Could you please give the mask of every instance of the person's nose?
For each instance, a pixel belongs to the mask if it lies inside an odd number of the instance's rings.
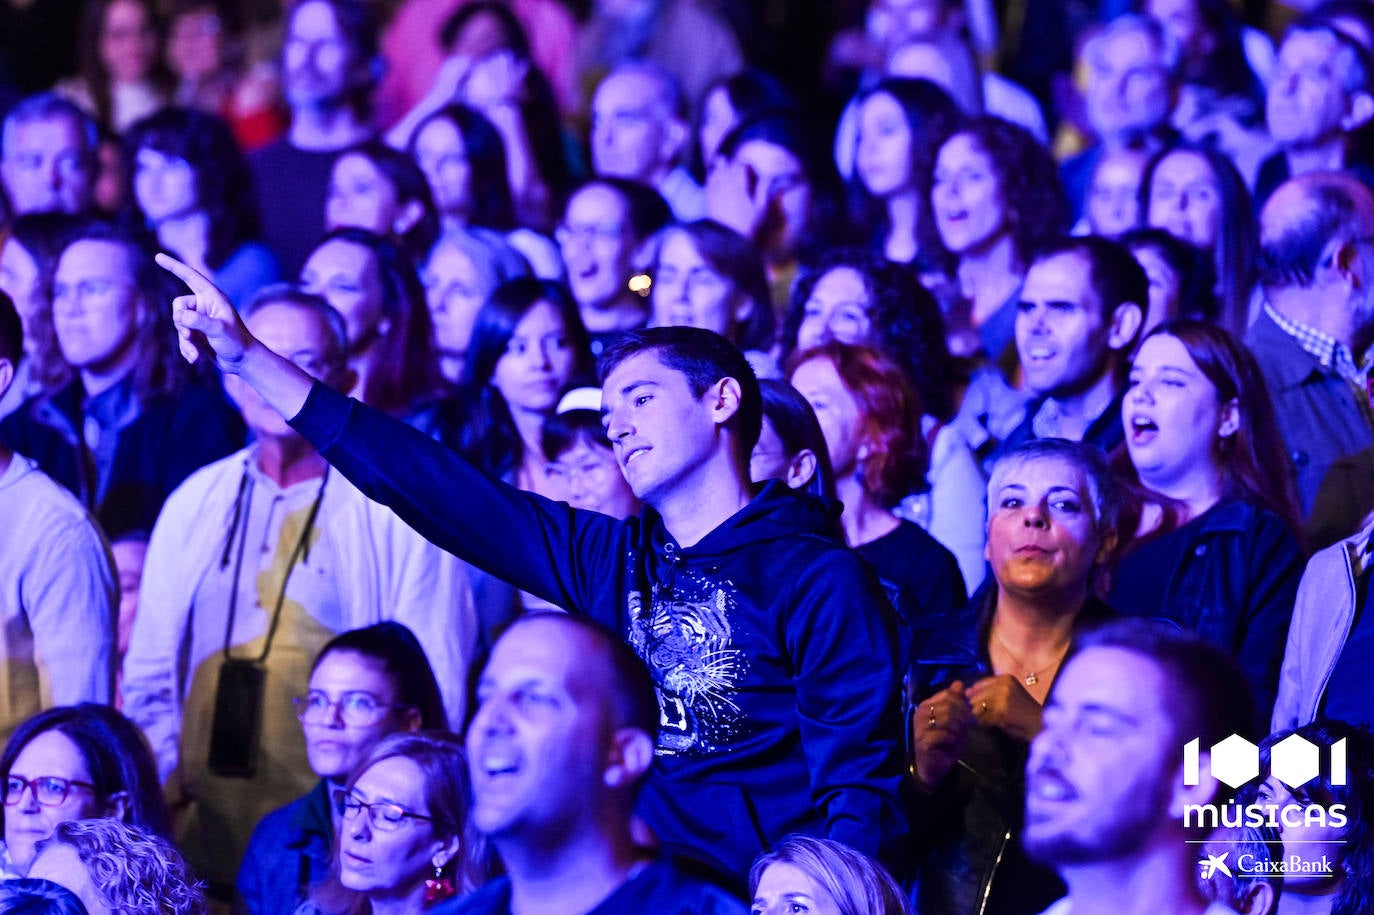
[[[1043,501],[1027,502],[1022,511],[1023,524],[1027,527],[1041,529],[1047,527],[1047,513]]]

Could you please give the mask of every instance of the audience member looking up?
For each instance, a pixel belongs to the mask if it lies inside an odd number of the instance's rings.
[[[1004,449],[1031,439],[1058,437],[1083,442],[1110,451],[1122,442],[1121,397],[1128,358],[1136,343],[1148,300],[1148,281],[1142,268],[1126,248],[1096,236],[1062,239],[1043,247],[1028,271],[1019,299],[1015,321],[1016,344],[1024,384],[1034,395],[1022,424],[1005,438]]]
[[[668,849],[689,848],[739,878],[765,845],[797,829],[811,829],[876,853],[898,840],[897,664],[876,584],[857,558],[827,537],[833,525],[821,503],[799,498],[777,482],[756,493],[747,475],[749,456],[759,434],[758,382],[739,352],[716,334],[693,328],[654,328],[627,334],[601,360],[604,420],[631,488],[652,512],[624,521],[564,508],[490,479],[444,446],[381,414],[349,405],[257,341],[207,279],[167,256],[159,260],[195,290],[173,301],[188,355],[199,355],[193,339],[214,350],[217,366],[240,376],[315,442],[329,443],[328,456],[372,494],[395,506],[422,534],[518,587],[575,612],[596,615],[623,632],[655,669],[666,724],[659,736],[660,756],[638,810]],[[662,620],[690,641],[665,655],[654,620]],[[545,562],[507,550],[506,544],[533,540],[548,543]],[[771,811],[770,823],[753,826],[747,806]],[[748,627],[723,625],[714,608],[723,606]],[[797,584],[784,592],[772,586],[782,577]],[[440,480],[459,502],[436,495]],[[809,799],[830,796],[823,814]],[[709,672],[694,659],[716,659]],[[755,575],[768,568],[767,585]],[[782,668],[764,658],[787,659]]]
[[[1244,671],[1266,722],[1277,688],[1285,638],[1303,564],[1296,499],[1283,456],[1283,443],[1255,357],[1224,329],[1200,321],[1182,320],[1163,324],[1142,343],[1132,365],[1122,415],[1128,461],[1122,468],[1143,502],[1123,530],[1126,551],[1114,571],[1109,603],[1125,615],[1167,619],[1233,651]]]
[[[1085,635],[1061,671],[1043,713],[1043,728],[1033,742],[1026,769],[1027,795],[1023,844],[1035,859],[1056,869],[1069,888],[1067,896],[1046,911],[1045,915],[1109,911],[1127,915],[1150,915],[1165,911],[1182,915],[1226,915],[1232,911],[1219,903],[1209,906],[1199,888],[1197,853],[1180,814],[1185,804],[1220,803],[1227,791],[1208,770],[1194,787],[1184,783],[1184,745],[1195,739],[1206,748],[1233,734],[1252,734],[1255,707],[1238,666],[1226,650],[1195,636],[1139,620],[1122,620]]]
[[[911,915],[907,901],[891,876],[876,862],[838,842],[804,835],[794,835],[788,837],[755,861],[750,874],[750,891],[753,915],[780,915],[800,911],[832,912],[843,915]]]
[[[643,663],[618,636],[582,618],[558,614],[534,614],[521,619],[499,638],[477,685],[479,707],[468,729],[467,746],[473,792],[472,824],[498,853],[506,873],[464,900],[439,905],[433,915],[502,915],[531,911],[571,915],[584,912],[659,912],[672,915],[742,915],[746,908],[724,891],[703,880],[671,855],[651,853],[635,843],[630,824],[652,764],[661,715],[653,682]]]

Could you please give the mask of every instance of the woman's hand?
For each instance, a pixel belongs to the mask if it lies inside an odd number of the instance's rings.
[[[922,701],[912,712],[914,765],[912,772],[919,786],[926,791],[933,791],[944,779],[962,754],[969,727],[974,718],[962,681],[956,681],[947,688]]]
[[[202,354],[209,356],[222,371],[234,374],[239,372],[248,349],[256,342],[223,292],[197,270],[166,254],[160,252],[155,258],[158,265],[171,272],[187,285],[193,294],[178,296],[173,300],[173,319],[179,338],[179,349],[187,362],[196,363]]]
[[[502,50],[475,61],[462,80],[459,91],[467,104],[480,110],[517,104],[529,69],[529,62],[517,59],[511,51]]]
[[[973,685],[968,691],[967,699],[972,713],[982,726],[998,728],[1021,741],[1030,742],[1042,728],[1041,706],[1025,689],[1017,678],[1009,674],[984,678]]]

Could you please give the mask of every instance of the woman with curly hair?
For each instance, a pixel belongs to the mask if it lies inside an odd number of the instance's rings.
[[[844,506],[840,521],[848,544],[873,565],[904,621],[916,631],[925,619],[952,611],[966,602],[965,584],[954,556],[919,525],[900,519],[893,510],[907,494],[923,486],[928,454],[919,426],[920,401],[899,366],[875,347],[831,341],[796,353],[789,362],[789,381],[816,412],[836,479],[836,494]],[[910,647],[911,632],[903,640]]]
[[[1047,150],[1025,129],[996,117],[983,116],[965,124],[943,141],[936,154],[929,199],[941,245],[956,261],[955,273],[969,327],[977,334],[978,344],[952,348],[962,356],[979,348],[995,363],[1014,350],[1015,307],[1030,257],[1041,244],[1067,231],[1068,215],[1057,167]]]
[[[260,288],[278,280],[277,260],[257,239],[257,221],[248,165],[228,126],[216,116],[188,109],[167,109],[137,122],[129,131],[126,141],[127,170],[132,180],[131,207],[134,218],[156,234],[159,246],[212,278],[240,306]]]
[[[113,913],[121,915],[206,915],[208,911],[202,887],[177,849],[164,838],[133,825],[109,817],[61,823],[43,844],[31,870],[33,875],[66,887],[80,898],[90,915]]]
[[[921,435],[929,451],[929,466],[920,484],[903,498],[899,514],[920,524],[958,558],[964,582],[975,590],[985,575],[983,519],[966,509],[982,499],[984,481],[968,442],[952,423],[959,368],[950,356],[945,339],[943,320],[934,299],[907,269],[862,249],[842,248],[826,253],[809,266],[794,285],[781,343],[784,362],[796,349],[806,349],[831,341],[876,346],[901,367],[917,393],[924,414],[919,417]]]

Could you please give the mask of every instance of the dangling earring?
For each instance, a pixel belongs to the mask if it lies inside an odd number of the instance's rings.
[[[423,901],[426,906],[431,906],[450,898],[456,894],[456,889],[452,881],[449,877],[444,876],[443,866],[436,862],[434,864],[434,877],[425,881]]]

